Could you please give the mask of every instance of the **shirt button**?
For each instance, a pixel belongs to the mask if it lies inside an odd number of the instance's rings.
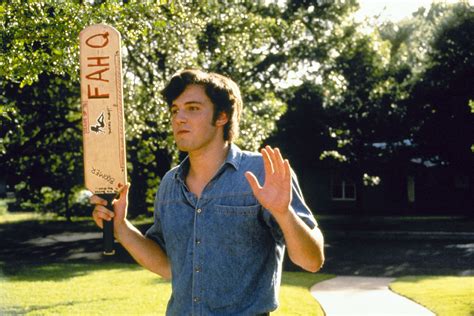
[[[199,273],[200,271],[201,273],[201,268],[200,267],[196,267],[195,270],[195,272]]]
[[[199,215],[202,211],[200,207],[198,210],[197,208],[197,212]]]
[[[194,297],[193,300],[196,304],[197,303],[200,301],[200,298],[198,297]]]
[[[201,244],[201,240],[200,239],[196,239],[196,244],[199,244],[197,245]]]

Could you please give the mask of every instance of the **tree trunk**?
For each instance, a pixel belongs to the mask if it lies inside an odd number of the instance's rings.
[[[70,207],[69,202],[70,191],[71,190],[67,189],[64,195],[65,213],[65,215],[67,222],[71,222],[71,218],[72,216]]]

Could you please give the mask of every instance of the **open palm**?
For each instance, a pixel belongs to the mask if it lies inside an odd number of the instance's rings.
[[[267,145],[261,152],[263,157],[265,173],[265,181],[263,187],[261,186],[256,177],[252,172],[246,172],[245,175],[250,185],[255,196],[262,206],[269,210],[274,216],[282,215],[288,212],[292,197],[291,184],[291,171],[288,159],[283,160],[282,156],[278,148],[274,149]]]

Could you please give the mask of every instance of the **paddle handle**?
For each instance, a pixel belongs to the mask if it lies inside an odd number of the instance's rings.
[[[113,255],[115,254],[114,243],[114,232],[113,219],[110,221],[103,221],[103,254],[108,256]],[[113,194],[99,194],[97,195],[103,199],[107,200],[107,208],[113,212],[114,210],[113,211],[112,201],[116,198],[116,194],[111,193]]]

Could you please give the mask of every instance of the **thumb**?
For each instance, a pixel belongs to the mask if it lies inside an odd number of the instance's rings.
[[[120,189],[119,194],[119,199],[121,199],[125,197],[127,197],[129,189],[131,184],[129,183],[127,183]]]
[[[262,188],[258,181],[258,180],[254,174],[251,172],[249,171],[245,173],[245,176],[255,196],[256,194],[256,197],[258,193]]]
[[[128,192],[130,187],[130,183],[126,183],[128,184],[123,185],[120,189],[118,193],[118,196],[115,201],[116,202],[126,201],[128,197]]]

